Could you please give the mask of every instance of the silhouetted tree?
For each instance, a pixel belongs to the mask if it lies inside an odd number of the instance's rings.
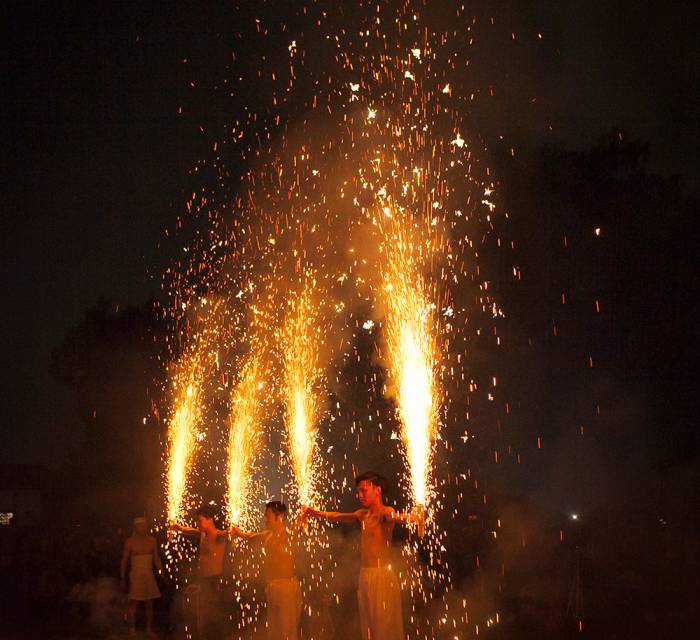
[[[117,309],[101,298],[96,305],[87,311],[83,320],[67,332],[64,341],[52,352],[52,374],[58,381],[74,390],[80,419],[85,426],[85,438],[81,448],[69,463],[65,484],[74,486],[76,498],[82,499],[82,507],[104,517],[129,515],[135,511],[141,511],[154,502],[158,490],[161,469],[159,438],[163,429],[158,410],[163,374],[162,358],[166,325],[158,303],[150,302],[143,306]]]

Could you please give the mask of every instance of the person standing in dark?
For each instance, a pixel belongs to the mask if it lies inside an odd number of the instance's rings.
[[[120,575],[123,587],[127,587],[127,567],[129,568],[128,579],[128,598],[129,604],[128,617],[131,637],[136,635],[135,617],[138,604],[143,601],[146,614],[146,632],[149,637],[156,637],[153,628],[153,601],[161,596],[154,573],[154,568],[161,572],[162,566],[156,540],[148,531],[147,523],[145,517],[136,517],[133,524],[133,535],[125,541],[120,566]]]

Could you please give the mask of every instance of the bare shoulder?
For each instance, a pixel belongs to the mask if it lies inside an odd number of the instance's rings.
[[[220,544],[225,544],[228,542],[229,538],[229,532],[226,530],[217,530],[215,541]]]
[[[395,517],[396,512],[394,508],[390,506],[385,506],[382,514],[385,521],[393,521]]]

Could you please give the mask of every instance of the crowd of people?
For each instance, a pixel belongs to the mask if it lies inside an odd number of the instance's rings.
[[[60,606],[60,619],[89,620],[93,628],[122,629],[132,636],[142,633],[155,638],[161,631],[178,638],[187,626],[188,636],[205,639],[231,637],[231,615],[227,615],[226,584],[232,569],[226,564],[227,553],[250,553],[257,546],[263,558],[262,575],[265,585],[266,612],[260,633],[271,640],[297,640],[301,633],[303,602],[300,578],[296,565],[297,549],[315,529],[304,525],[311,518],[357,526],[360,532],[357,602],[354,608],[362,640],[401,640],[405,639],[399,581],[389,559],[393,533],[396,524],[424,524],[424,513],[419,509],[403,514],[384,504],[387,482],[380,474],[369,472],[356,477],[359,510],[346,513],[323,511],[303,505],[294,521],[287,521],[287,506],[279,501],[267,502],[264,511],[264,529],[246,532],[238,526],[216,528],[217,512],[210,504],[198,509],[195,528],[169,522],[167,536],[188,538],[196,549],[196,565],[179,593],[165,577],[163,566],[164,532],[153,536],[145,517],[134,518],[131,531],[105,525],[88,530],[77,523],[52,530],[55,535],[45,535],[38,526],[17,527],[2,542],[13,561],[4,573],[9,585],[14,582],[16,601],[42,607],[45,612]],[[237,545],[240,539],[249,544]]]
[[[423,524],[423,512],[418,508],[409,513],[401,513],[383,503],[388,481],[382,476],[371,471],[356,477],[357,495],[361,508],[347,513],[323,511],[304,505],[292,525],[286,522],[287,506],[277,501],[268,502],[265,509],[266,528],[261,531],[246,532],[235,526],[223,531],[214,525],[214,512],[208,507],[201,508],[197,516],[197,528],[186,527],[175,523],[169,523],[170,530],[199,539],[199,572],[197,590],[197,635],[202,638],[222,638],[224,634],[220,603],[225,551],[228,540],[239,538],[260,542],[264,548],[264,572],[266,583],[267,637],[271,640],[298,640],[301,626],[302,594],[295,568],[295,553],[304,532],[303,522],[310,518],[321,518],[334,523],[357,524],[361,531],[360,554],[360,571],[357,590],[359,626],[362,640],[405,640],[399,580],[391,565],[389,554],[395,525],[401,523]],[[132,574],[139,585],[148,582],[142,578],[143,565],[132,562]],[[147,554],[150,572],[159,564],[150,550]],[[140,549],[151,549],[155,541],[143,538]],[[139,590],[137,595],[129,595],[132,601],[147,599]]]

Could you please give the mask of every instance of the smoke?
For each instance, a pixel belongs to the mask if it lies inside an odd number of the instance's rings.
[[[90,581],[74,585],[67,597],[67,601],[80,605],[87,610],[90,625],[100,630],[108,630],[117,628],[119,624],[123,624],[125,619],[127,604],[126,597],[117,579],[107,576],[103,576]]]

